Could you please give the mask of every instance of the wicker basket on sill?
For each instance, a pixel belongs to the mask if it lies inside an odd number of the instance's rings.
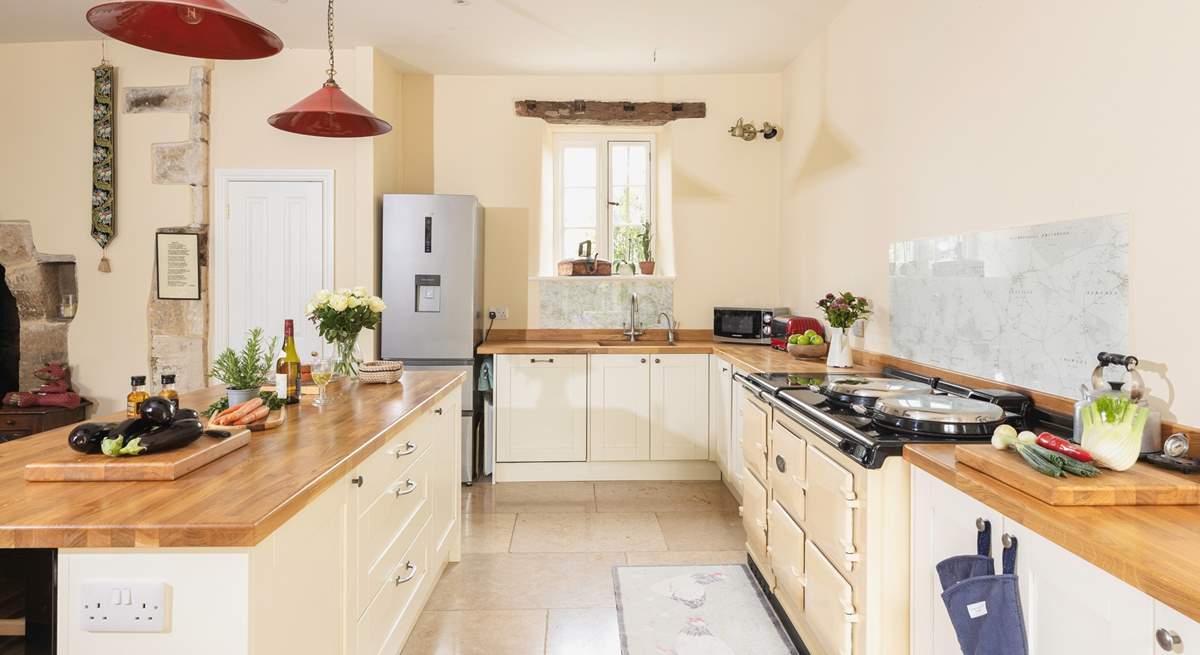
[[[787,344],[787,352],[797,359],[808,358],[823,358],[828,354],[829,344],[826,342],[819,345],[811,345]]]
[[[358,378],[359,382],[370,384],[388,384],[398,382],[403,375],[404,363],[397,361],[371,361],[362,363],[359,367]]]

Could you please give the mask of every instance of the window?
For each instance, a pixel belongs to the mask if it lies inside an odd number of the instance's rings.
[[[559,134],[555,140],[555,240],[559,259],[576,258],[581,242],[592,241],[592,254],[615,261],[639,262],[643,259],[641,241],[643,233],[653,234],[653,137],[649,135],[621,134],[602,135]]]

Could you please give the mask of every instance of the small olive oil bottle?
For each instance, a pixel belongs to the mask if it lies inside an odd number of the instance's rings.
[[[142,403],[150,396],[144,389],[146,382],[146,376],[131,376],[131,382],[132,390],[127,396],[127,407],[126,416],[129,418],[136,418],[140,416],[140,410]]]

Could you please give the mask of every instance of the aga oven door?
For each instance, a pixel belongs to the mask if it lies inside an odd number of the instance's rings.
[[[810,441],[807,445],[806,472],[807,478],[805,524],[809,539],[815,542],[842,571],[851,572],[860,558],[855,531],[855,511],[861,508],[861,502],[856,495],[854,475],[831,457],[817,448]]]
[[[853,655],[854,625],[860,620],[853,603],[853,589],[813,542],[808,540],[805,544],[805,581],[804,610],[805,622],[816,634],[828,653],[836,655]]]

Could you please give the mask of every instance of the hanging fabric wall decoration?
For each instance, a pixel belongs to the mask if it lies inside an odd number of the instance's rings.
[[[102,58],[101,64],[94,68],[93,139],[92,164],[91,225],[91,235],[103,250],[98,270],[102,272],[110,272],[111,268],[106,255],[107,246],[115,236],[116,219],[115,208],[115,116],[114,107],[115,85],[115,68]]]

